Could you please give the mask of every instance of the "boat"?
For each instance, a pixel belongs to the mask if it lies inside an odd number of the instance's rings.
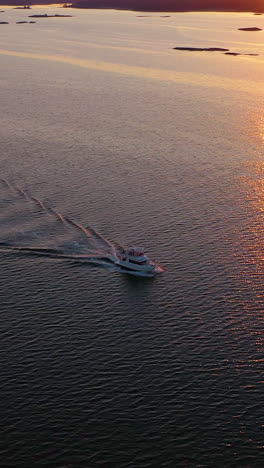
[[[153,261],[150,260],[145,254],[143,248],[139,247],[131,247],[121,253],[117,257],[115,261],[115,265],[119,267],[121,272],[137,276],[152,277],[164,271],[162,267],[158,265]]]

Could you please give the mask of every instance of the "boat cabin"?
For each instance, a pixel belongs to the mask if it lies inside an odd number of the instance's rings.
[[[148,260],[144,253],[144,249],[142,248],[136,247],[132,247],[128,249],[123,258],[125,261],[139,265],[143,265],[147,263]]]
[[[141,248],[137,247],[133,247],[128,249],[127,253],[129,256],[136,257],[145,256],[144,254],[144,250]]]

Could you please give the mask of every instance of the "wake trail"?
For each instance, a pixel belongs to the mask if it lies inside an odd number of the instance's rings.
[[[91,233],[95,238],[103,243],[110,248],[111,252],[114,254],[116,254],[116,250],[112,242],[111,242],[101,235],[95,228],[89,227],[89,230]]]
[[[33,213],[21,210],[21,206],[17,204],[17,199],[9,201],[9,206],[12,206],[12,217],[8,211],[8,207],[6,207],[6,218],[9,222],[10,230],[10,235],[4,233],[4,240],[2,232],[0,239],[0,249],[17,251],[39,255],[50,256],[58,258],[67,258],[73,260],[90,262],[108,266],[115,263],[118,253],[118,249],[124,249],[119,243],[114,243],[107,239],[94,228],[89,226],[85,227],[68,216],[62,214],[54,208],[49,206],[47,203],[32,195],[26,190],[13,184],[5,178],[1,178],[0,182],[11,191],[20,195],[26,202],[30,202],[43,212],[50,216],[50,221],[48,219],[40,226],[36,225],[37,213],[33,208]],[[32,229],[28,229],[28,224],[32,224]],[[78,236],[74,233],[79,232]],[[27,228],[24,227],[26,222]]]
[[[72,225],[78,229],[86,235],[86,236],[91,237],[91,236],[90,232],[86,229],[80,224],[76,222],[68,217],[64,217],[64,221]]]
[[[50,208],[50,212],[52,212],[57,218],[59,220],[63,222],[67,221],[66,220],[61,213],[57,212],[54,208]]]

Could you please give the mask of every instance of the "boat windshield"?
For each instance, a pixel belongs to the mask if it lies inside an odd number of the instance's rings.
[[[144,255],[144,250],[142,249],[136,248],[132,248],[128,250],[128,255],[135,257],[145,256]]]

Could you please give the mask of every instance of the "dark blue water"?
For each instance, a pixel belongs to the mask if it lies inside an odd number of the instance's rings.
[[[198,84],[146,78],[143,70],[124,74],[31,57],[1,55],[1,173],[0,200],[1,274],[0,278],[1,338],[0,352],[1,462],[5,467],[42,465],[68,467],[261,467],[263,463],[263,209],[263,152],[262,113],[263,95],[257,95],[245,80],[244,93],[217,84],[208,87]],[[103,248],[103,244],[92,244],[85,231],[99,232],[108,246],[139,244],[144,246],[147,254],[165,267],[165,272],[153,279],[134,278],[113,271],[104,265],[83,261],[82,254]],[[31,30],[27,39],[38,54],[43,46]],[[61,24],[49,26],[56,47]],[[230,62],[230,81],[236,72],[234,62]],[[239,62],[245,73],[252,62]],[[255,70],[263,65],[254,62]],[[224,56],[223,61],[237,59]],[[59,219],[52,210],[64,217]]]

